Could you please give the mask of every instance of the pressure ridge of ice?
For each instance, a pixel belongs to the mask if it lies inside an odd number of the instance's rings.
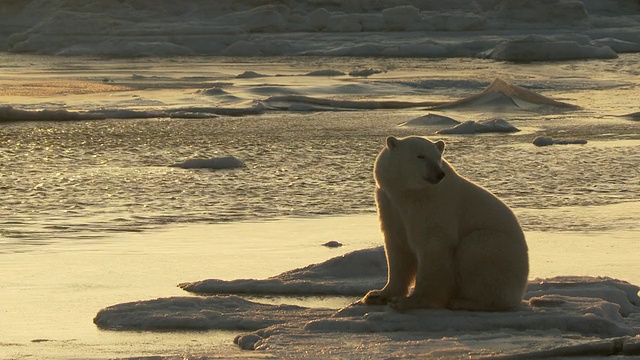
[[[174,0],[147,1],[143,0],[21,0],[0,2],[0,51],[44,54],[122,56],[174,56],[197,55],[253,56],[311,55],[338,56],[459,57],[487,57],[492,59],[513,61],[560,60],[591,58],[614,58],[619,52],[640,52],[640,20],[637,16],[640,4],[633,0],[608,1],[604,0],[563,0],[541,1],[488,0],[424,1],[413,0],[375,1],[296,1],[226,0],[218,1],[198,0],[185,2]]]

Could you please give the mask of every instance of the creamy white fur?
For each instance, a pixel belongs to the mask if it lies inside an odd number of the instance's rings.
[[[363,299],[364,304],[387,304],[398,309],[423,308],[443,308],[485,311],[501,311],[514,309],[521,304],[528,277],[528,251],[523,232],[514,214],[501,200],[485,189],[458,174],[442,156],[445,145],[441,140],[435,143],[420,137],[395,138],[389,137],[386,145],[375,161],[376,199],[389,270],[387,284],[383,289],[370,291]]]

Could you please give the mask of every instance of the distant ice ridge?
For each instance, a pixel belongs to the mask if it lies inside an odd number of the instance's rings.
[[[390,356],[401,347],[402,355],[423,354],[434,345],[441,351],[460,351],[460,345],[481,342],[485,352],[488,347],[492,352],[484,355],[518,355],[529,358],[546,356],[640,354],[640,306],[639,287],[622,281],[604,277],[556,277],[530,281],[522,307],[516,311],[491,313],[442,310],[416,310],[402,313],[385,306],[363,306],[358,301],[338,310],[290,305],[276,305],[253,302],[234,295],[199,297],[174,297],[120,304],[101,309],[93,320],[98,327],[113,330],[155,330],[214,329],[246,331],[234,340],[242,349],[266,351],[275,355],[287,355],[319,346],[339,352],[358,344],[364,335],[368,343],[376,343],[375,349],[361,349],[365,352],[378,351]],[[355,251],[322,263],[294,270],[263,280],[248,279],[231,281],[213,280],[181,284],[182,288],[204,294],[294,295],[299,296],[341,294],[355,299],[365,294],[367,290],[383,286],[386,279],[386,263],[382,247]],[[456,355],[467,359],[474,350],[465,346],[465,354]],[[458,346],[452,348],[445,339],[454,340]],[[441,353],[440,357],[453,356],[454,353]]]
[[[401,0],[381,1],[304,1],[282,0],[269,2],[258,0],[196,0],[185,2],[174,0],[160,0],[152,2],[141,0],[20,0],[0,2],[0,50],[8,52],[72,55],[141,56],[212,55],[241,56],[298,55],[460,57],[485,56],[495,59],[519,61],[614,57],[618,52],[640,52],[640,3],[634,0],[555,0],[545,1],[523,0],[468,0],[442,1]],[[530,34],[536,34],[533,52],[525,48],[532,44]]]

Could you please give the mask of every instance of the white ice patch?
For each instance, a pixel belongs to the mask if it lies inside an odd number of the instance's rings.
[[[205,158],[198,158],[188,159],[182,162],[176,163],[170,166],[186,169],[233,169],[238,168],[245,167],[245,164],[240,160],[232,156],[225,157]]]

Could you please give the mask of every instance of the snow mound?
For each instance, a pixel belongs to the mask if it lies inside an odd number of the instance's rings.
[[[588,140],[580,139],[554,139],[550,137],[544,137],[540,136],[535,138],[532,143],[537,146],[541,147],[544,146],[558,145],[579,144],[586,144]]]
[[[444,104],[434,106],[430,109],[481,109],[510,110],[518,110],[533,111],[550,108],[574,109],[578,106],[554,100],[519,86],[511,84],[497,77],[488,87],[479,94]]]
[[[478,56],[495,60],[516,62],[541,61],[560,61],[580,59],[612,59],[618,57],[617,53],[610,47],[606,45],[599,46],[597,42],[590,45],[588,37],[585,43],[581,43],[581,38],[576,36],[576,39],[554,39],[536,35],[532,35],[527,37],[519,39],[513,39],[502,41],[493,49],[482,53]]]
[[[245,71],[242,73],[237,75],[236,78],[241,79],[248,79],[255,78],[268,77],[268,75],[263,74],[247,70],[249,71]]]
[[[454,127],[437,131],[438,134],[468,134],[491,133],[511,133],[521,131],[503,119],[489,119],[487,120],[477,122],[473,121],[467,121]]]
[[[245,167],[245,164],[240,160],[232,156],[226,156],[228,157],[204,158],[200,158],[188,159],[182,162],[171,165],[171,167],[176,167],[186,169],[231,169]]]
[[[455,125],[460,124],[460,122],[452,118],[445,116],[431,113],[417,118],[415,118],[402,123],[397,126],[404,127],[424,126],[443,125]]]
[[[177,286],[192,293],[208,295],[215,294],[253,294],[284,295],[329,295],[360,296],[370,290],[384,285],[387,279],[382,275],[386,274],[386,258],[382,247],[359,250],[331,259],[319,264],[315,264],[299,269],[292,270],[264,280],[248,279],[242,279],[229,281],[214,279],[183,283]]]

